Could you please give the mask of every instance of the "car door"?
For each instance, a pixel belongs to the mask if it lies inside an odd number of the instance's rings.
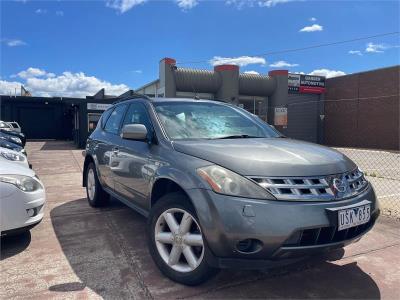
[[[113,168],[118,168],[118,159],[116,156],[118,147],[119,137],[119,132],[122,121],[126,110],[128,106],[127,104],[121,104],[116,106],[108,117],[103,128],[97,137],[96,152],[98,163],[98,168],[102,181],[106,186],[108,188],[114,191],[114,182],[112,177],[113,175]]]
[[[151,149],[156,145],[152,145],[146,141],[141,141],[129,140],[120,138],[118,152],[116,155],[119,163],[117,168],[112,169],[114,181],[115,192],[134,204],[134,205],[144,209],[148,208],[147,200],[149,187],[149,181],[154,172],[150,163]],[[128,124],[141,124],[145,125],[148,132],[148,140],[153,133],[153,128],[146,108],[143,103],[138,101],[130,104],[121,127]]]

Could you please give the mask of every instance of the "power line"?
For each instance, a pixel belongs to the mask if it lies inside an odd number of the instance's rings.
[[[265,53],[249,55],[249,56],[253,57],[257,56],[260,57],[278,54],[294,52],[301,51],[318,48],[348,43],[365,40],[386,36],[392,35],[396,35],[400,33],[399,31],[394,31],[396,32],[392,32],[379,34],[363,37],[356,38],[345,40],[327,43],[318,44],[304,47],[296,48],[281,50],[267,52]],[[177,62],[177,65],[189,64],[193,64],[206,63],[210,61],[208,60],[199,60],[197,61],[189,61]]]

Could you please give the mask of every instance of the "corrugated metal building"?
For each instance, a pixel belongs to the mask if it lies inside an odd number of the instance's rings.
[[[288,74],[288,70],[274,70],[265,75],[240,73],[239,67],[235,65],[220,65],[211,70],[203,70],[177,67],[175,59],[165,58],[160,61],[159,68],[159,78],[137,89],[136,92],[153,97],[171,97],[213,99],[223,100],[240,106],[271,124],[288,136],[313,142],[323,142],[322,126],[323,118],[323,96],[325,84],[325,77],[294,74]]]

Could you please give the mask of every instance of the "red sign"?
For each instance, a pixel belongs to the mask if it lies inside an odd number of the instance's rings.
[[[299,92],[301,93],[305,93],[320,94],[325,93],[325,88],[323,87],[312,87],[304,86],[300,86],[299,88]]]

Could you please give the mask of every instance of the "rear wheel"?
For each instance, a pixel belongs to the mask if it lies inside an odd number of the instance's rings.
[[[87,168],[86,173],[86,189],[87,197],[89,204],[93,207],[98,207],[106,205],[109,201],[109,196],[103,189],[99,181],[94,163],[90,163]]]
[[[197,285],[211,278],[217,271],[217,269],[211,268],[207,263],[205,254],[208,249],[195,212],[192,206],[186,197],[178,192],[173,194],[169,194],[161,198],[152,209],[149,219],[149,246],[152,257],[162,273],[174,281],[188,285]]]

